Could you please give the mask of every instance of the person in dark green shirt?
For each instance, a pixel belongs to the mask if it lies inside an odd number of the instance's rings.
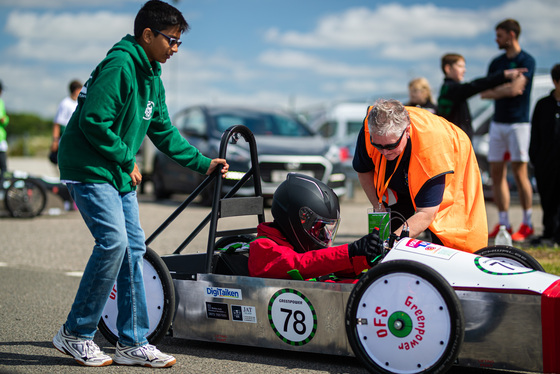
[[[175,358],[159,351],[146,340],[149,324],[142,270],[143,258],[146,250],[144,233],[140,225],[136,189],[143,177],[136,163],[135,156],[145,136],[149,137],[156,147],[180,164],[201,173],[210,174],[219,166],[224,176],[229,166],[224,159],[209,159],[188,143],[171,123],[165,102],[165,91],[160,77],[161,65],[179,50],[180,37],[189,27],[182,15],[175,7],[158,0],[150,0],[139,10],[134,23],[134,36],[128,35],[112,47],[103,61],[95,68],[79,95],[78,104],[61,139],[58,156],[61,179],[66,183],[85,222],[95,240],[95,244],[68,317],[53,340],[54,346],[63,353],[70,355],[80,364],[88,366],[104,366],[112,363],[113,359],[101,351],[93,340],[102,311],[116,280],[118,313],[117,321],[118,339],[114,361],[119,364],[158,367],[169,367],[176,363]]]
[[[438,99],[437,114],[443,117],[463,130],[472,140],[473,130],[471,120],[471,115],[467,99],[481,92],[505,83],[515,78],[523,73],[527,69],[513,69],[497,72],[484,77],[478,78],[468,82],[463,81],[466,70],[466,64],[465,59],[461,54],[450,53],[443,56],[441,60],[441,68],[445,76],[444,82],[441,87]]]

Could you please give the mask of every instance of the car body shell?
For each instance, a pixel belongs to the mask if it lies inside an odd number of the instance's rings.
[[[246,276],[196,273],[196,255],[203,258],[205,254],[191,255],[172,255],[163,257],[172,275],[177,297],[177,307],[173,328],[174,337],[196,340],[347,356],[354,356],[346,334],[345,315],[354,284],[256,278]],[[513,266],[496,260],[409,238],[403,238],[392,248],[381,262],[386,262],[404,259],[424,264],[441,274],[452,287],[459,298],[464,315],[465,335],[456,364],[467,367],[518,370],[537,372],[560,372],[559,361],[556,357],[559,347],[560,325],[555,322],[555,316],[560,307],[560,277],[531,269]],[[285,311],[301,309],[300,320],[304,321],[304,313],[315,319],[314,325],[300,326],[299,331],[307,330],[300,340],[288,327],[292,324],[273,323],[271,309],[285,295],[296,295],[294,299],[285,298]],[[281,323],[289,314],[279,314]],[[395,354],[399,354],[399,348],[395,346]]]
[[[357,356],[371,372],[398,373],[443,372],[453,364],[478,369],[487,368],[536,372],[560,373],[560,324],[556,321],[560,306],[560,277],[496,258],[477,255],[419,240],[405,237],[386,247],[391,249],[355,283],[274,279],[248,276],[247,250],[236,245],[249,240],[235,242],[240,236],[257,231],[253,228],[221,231],[217,230],[219,218],[256,214],[260,223],[264,222],[263,203],[259,183],[254,183],[255,197],[220,197],[221,179],[217,177],[210,221],[208,245],[205,253],[181,254],[179,248],[171,255],[163,256],[164,271],[172,280],[175,310],[172,329],[175,338],[345,356]],[[220,155],[225,154],[229,139],[237,132],[250,141],[252,162],[255,166],[256,145],[249,130],[243,126],[235,126],[228,130],[220,146]],[[146,241],[147,246],[186,206],[190,197]],[[219,241],[234,235],[232,246],[220,251]],[[257,167],[247,171],[247,177],[260,175]],[[384,359],[378,366],[381,370],[372,369],[372,362],[380,358]],[[147,295],[149,303],[158,298]],[[430,353],[430,360],[424,361],[426,352]],[[414,365],[404,370],[398,369],[404,365]],[[377,349],[384,351],[383,356],[377,356]],[[150,326],[159,322],[150,320]]]

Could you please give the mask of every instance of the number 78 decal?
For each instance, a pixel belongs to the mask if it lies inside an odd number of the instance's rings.
[[[268,307],[268,316],[270,324],[276,335],[283,341],[288,344],[295,346],[300,346],[309,342],[315,335],[317,328],[317,318],[315,310],[311,302],[300,292],[296,290],[286,288],[278,291],[271,297]]]

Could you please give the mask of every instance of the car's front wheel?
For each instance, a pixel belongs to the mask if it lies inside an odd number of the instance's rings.
[[[421,263],[404,260],[396,260],[378,264],[361,277],[349,296],[346,312],[346,329],[349,342],[355,354],[372,373],[398,374],[411,373],[444,373],[451,367],[457,358],[464,335],[464,318],[459,298],[447,281],[436,271]]]

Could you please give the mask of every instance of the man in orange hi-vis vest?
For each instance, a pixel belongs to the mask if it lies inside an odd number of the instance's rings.
[[[381,99],[369,108],[358,138],[353,167],[358,173],[360,183],[375,210],[384,211],[388,208],[404,216],[407,221],[410,236],[415,238],[428,228],[432,237],[432,242],[456,249],[472,252],[487,246],[488,236],[487,221],[480,172],[473,148],[467,135],[460,129],[444,119],[425,110],[413,107],[406,107],[398,101]],[[403,228],[402,224],[394,233],[400,234]]]

